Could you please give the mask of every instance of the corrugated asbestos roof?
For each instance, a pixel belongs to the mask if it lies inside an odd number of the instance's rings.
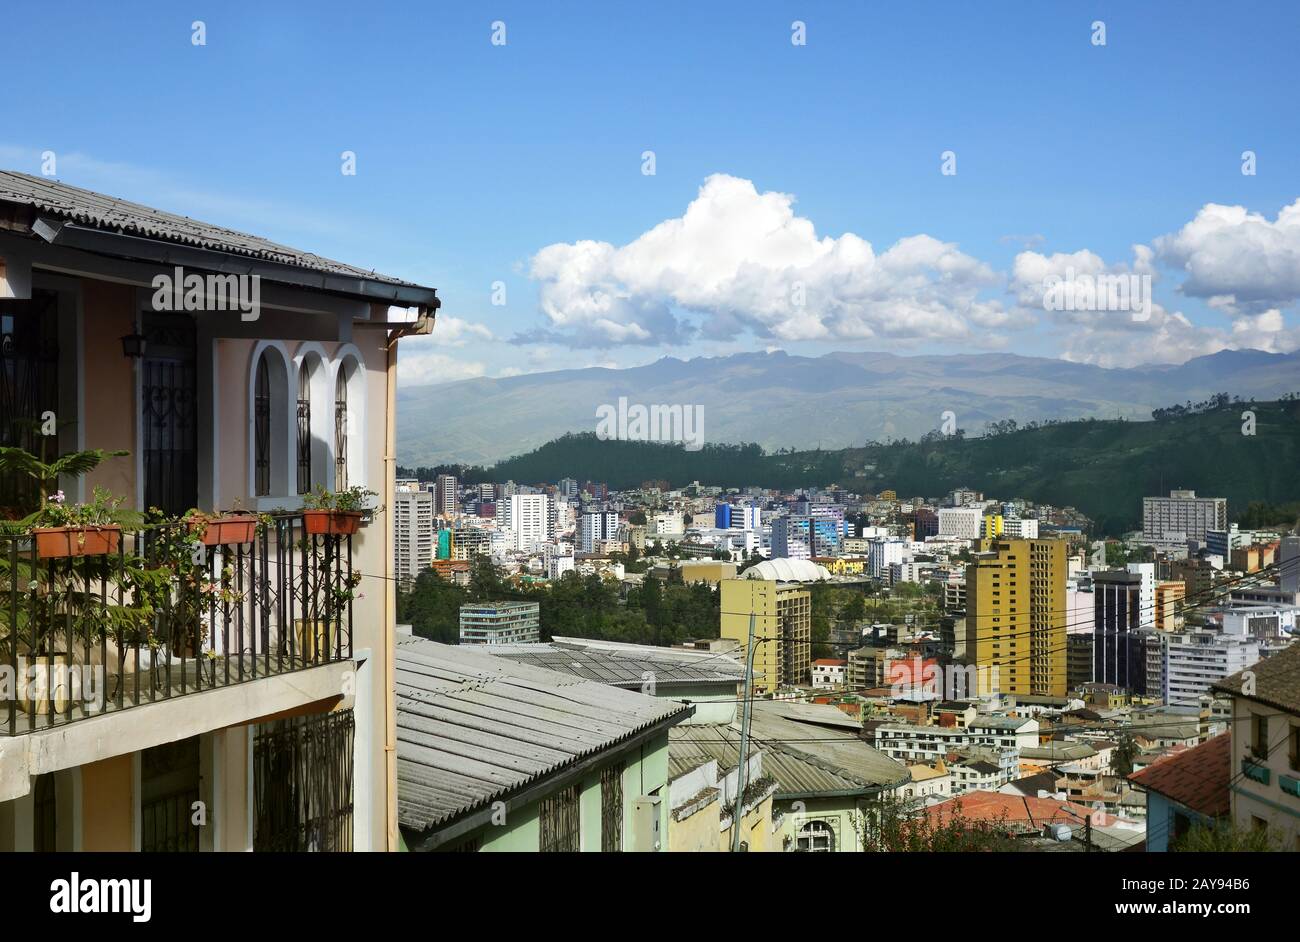
[[[401,826],[421,830],[441,825],[583,758],[606,749],[648,727],[689,714],[691,707],[499,658],[470,646],[452,646],[411,638],[396,645],[396,679],[399,801],[398,815]]]
[[[580,678],[626,688],[640,690],[650,679],[661,685],[740,683],[744,678],[744,667],[732,657],[643,645],[592,642],[565,638],[546,643],[522,644],[492,646],[492,654],[515,662],[554,670]]]
[[[319,272],[331,273],[415,288],[412,283],[275,243],[265,239],[68,185],[51,179],[0,169],[0,201],[30,206],[42,213],[92,228],[249,257]]]
[[[752,748],[763,751],[763,774],[777,781],[779,798],[806,797],[832,793],[859,792],[868,793],[882,787],[892,787],[911,779],[907,767],[883,754],[855,734],[788,719],[772,711],[770,701],[754,702],[751,719]],[[670,775],[675,778],[710,759],[717,759],[721,768],[733,768],[739,763],[740,720],[732,724],[686,725],[670,729]]]

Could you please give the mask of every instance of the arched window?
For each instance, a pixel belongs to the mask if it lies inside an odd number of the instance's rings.
[[[329,486],[333,471],[330,453],[334,415],[330,405],[334,391],[330,387],[322,351],[316,344],[304,344],[297,357],[295,428],[294,440],[296,451],[295,464],[297,493],[306,494],[318,487]]]
[[[255,347],[248,390],[250,401],[249,488],[254,497],[280,497],[287,495],[290,484],[290,397],[288,366],[283,350],[277,344],[265,343]]]
[[[333,489],[340,490],[367,484],[366,461],[367,456],[363,439],[366,400],[365,375],[359,351],[349,343],[339,347],[332,362],[333,374],[333,402],[332,463]]]
[[[255,385],[254,422],[255,457],[254,461],[255,495],[266,496],[270,494],[271,471],[271,386],[266,354],[262,353],[257,362]]]
[[[310,375],[308,365],[304,362],[298,373],[297,408],[297,493],[309,493],[312,489],[312,461]]]
[[[347,371],[345,366],[341,366],[337,373],[335,388],[335,490],[342,491],[349,487],[348,478],[348,398]]]
[[[835,848],[835,833],[830,824],[822,820],[812,820],[803,825],[798,834],[797,841],[797,850],[801,852],[833,852]]]

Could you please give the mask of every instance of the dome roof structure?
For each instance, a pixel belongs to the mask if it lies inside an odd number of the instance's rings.
[[[784,582],[809,582],[827,580],[830,576],[829,571],[824,567],[810,560],[800,559],[778,558],[764,561],[745,570],[742,574],[742,578],[769,580]]]

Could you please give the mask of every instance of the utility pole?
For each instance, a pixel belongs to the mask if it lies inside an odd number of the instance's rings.
[[[743,797],[746,786],[747,756],[751,710],[753,666],[755,651],[755,614],[751,612],[749,620],[747,658],[744,686],[741,735],[737,776],[737,791],[733,813],[731,851],[737,853],[740,849],[740,832],[743,814]]]

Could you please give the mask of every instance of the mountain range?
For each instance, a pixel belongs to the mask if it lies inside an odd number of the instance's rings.
[[[1220,391],[1244,398],[1272,399],[1300,388],[1300,354],[1275,354],[1252,350],[1223,351],[1179,364],[1110,368],[1049,358],[1002,354],[900,356],[892,353],[844,352],[812,357],[776,352],[682,359],[666,357],[648,365],[627,369],[587,368],[399,388],[397,415],[399,462],[408,466],[460,463],[486,465],[530,451],[566,433],[595,431],[598,409],[626,397],[630,403],[698,405],[703,409],[703,440],[712,443],[756,443],[764,449],[835,449],[901,438],[917,439],[942,425],[946,411],[967,434],[978,435],[989,423],[1013,419],[1018,422],[1088,418],[1150,419],[1152,409],[1206,398]]]

